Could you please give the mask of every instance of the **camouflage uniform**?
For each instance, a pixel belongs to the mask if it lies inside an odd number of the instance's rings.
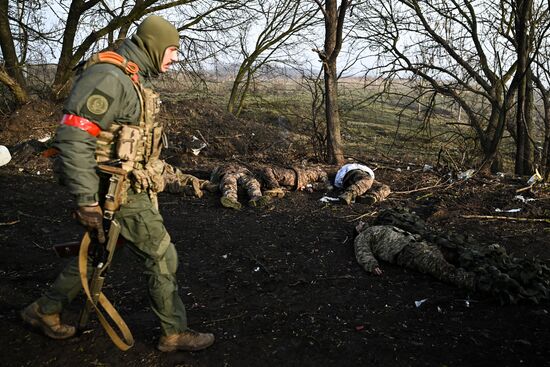
[[[354,243],[357,261],[368,273],[379,267],[377,258],[410,269],[424,273],[462,288],[473,289],[474,275],[465,273],[445,260],[440,250],[435,246],[423,241],[419,235],[414,235],[394,226],[383,225],[368,227],[357,236]]]
[[[222,197],[220,200],[223,206],[240,210],[241,206],[238,200],[238,187],[240,186],[244,187],[247,192],[249,199],[248,203],[252,206],[263,205],[267,203],[270,198],[262,196],[260,185],[258,181],[248,169],[240,165],[234,163],[216,167],[211,174],[210,180],[212,183],[219,184],[219,189],[222,193]]]
[[[340,197],[348,206],[355,198],[364,196],[364,201],[371,203],[382,201],[391,193],[390,187],[375,180],[374,172],[369,168],[363,165],[357,164],[346,164],[337,172],[335,180],[335,186],[344,190]]]
[[[209,189],[210,182],[207,180],[202,180],[192,175],[185,174],[179,169],[169,164],[165,164],[163,173],[164,185],[165,183],[164,191],[173,194],[183,194],[189,196],[194,196],[200,199],[203,195],[203,189]]]
[[[389,209],[381,211],[373,224],[389,227],[397,226],[419,237],[433,248],[437,249],[445,260],[454,266],[462,270],[464,274],[474,274],[474,290],[493,295],[503,303],[516,303],[521,300],[525,300],[535,303],[550,299],[550,264],[539,259],[530,259],[518,258],[508,255],[505,249],[497,244],[483,244],[466,235],[451,232],[439,233],[430,230],[421,218],[406,209]]]
[[[261,177],[263,185],[266,190],[264,193],[267,195],[278,196],[283,196],[284,194],[281,187],[282,186],[298,191],[306,189],[311,184],[319,183],[328,189],[330,185],[327,173],[323,170],[317,167],[311,168],[302,168],[294,167],[290,168],[274,167],[265,167],[258,171],[258,176]]]

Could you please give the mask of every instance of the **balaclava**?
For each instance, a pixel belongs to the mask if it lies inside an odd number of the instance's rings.
[[[160,72],[163,58],[165,50],[169,47],[179,47],[179,34],[175,26],[160,16],[152,15],[144,20],[138,27],[136,32],[133,37],[136,38],[137,43],[149,57],[153,64],[153,65],[157,72]]]

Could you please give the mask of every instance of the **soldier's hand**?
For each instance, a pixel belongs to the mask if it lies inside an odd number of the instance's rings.
[[[373,269],[372,272],[374,275],[379,276],[383,274],[383,271],[378,267],[377,267]]]
[[[89,231],[97,231],[97,238],[100,243],[105,243],[105,233],[103,227],[103,213],[100,206],[97,204],[93,205],[87,206],[81,206],[75,211],[73,215],[76,220],[81,224]]]

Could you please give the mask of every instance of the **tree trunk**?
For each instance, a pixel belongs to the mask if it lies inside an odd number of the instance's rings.
[[[8,16],[8,0],[0,0],[0,45],[4,62],[4,70],[1,71],[10,77],[7,80],[3,75],[1,81],[6,84],[16,97],[17,102],[21,103],[28,100],[28,95],[25,89],[25,80],[23,75],[21,66],[18,60],[12,33],[10,27]]]
[[[338,85],[337,62],[338,55],[341,49],[343,38],[342,30],[346,11],[351,1],[346,0],[342,0],[339,8],[336,0],[326,0],[324,12],[325,22],[325,33],[324,52],[320,53],[320,57],[323,62],[323,66],[325,81],[325,110],[327,125],[327,147],[328,163],[340,165],[344,163],[344,158],[341,134],[341,123],[339,114],[338,99]]]
[[[13,94],[18,105],[22,105],[28,102],[29,98],[28,94],[17,81],[10,76],[5,69],[0,67],[0,83],[5,84]]]
[[[325,83],[325,92],[326,96],[325,101],[325,108],[327,127],[327,144],[328,162],[332,164],[336,164],[340,165],[344,163],[344,159],[341,135],[341,127],[338,104],[338,84],[336,70],[336,65],[326,65],[324,73]]]

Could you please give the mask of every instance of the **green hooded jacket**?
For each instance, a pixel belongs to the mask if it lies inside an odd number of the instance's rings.
[[[108,129],[112,122],[127,124],[138,125],[141,109],[139,97],[131,80],[121,69],[114,65],[102,63],[93,65],[82,72],[75,81],[70,94],[64,104],[63,112],[85,118],[97,124],[103,130]],[[97,164],[95,158],[96,138],[87,132],[73,126],[61,125],[57,130],[54,145],[60,152],[55,170],[62,184],[68,187],[70,193],[74,195],[77,205],[87,205],[98,201],[99,178],[96,172]],[[131,39],[126,39],[116,52],[139,66],[139,81],[145,87],[151,87],[149,79],[159,74],[164,50],[171,46],[178,46],[179,38],[177,31],[171,24],[159,17],[151,16],[145,20]],[[158,28],[165,30],[161,36],[152,36],[153,30]],[[157,49],[156,53],[150,50]]]

